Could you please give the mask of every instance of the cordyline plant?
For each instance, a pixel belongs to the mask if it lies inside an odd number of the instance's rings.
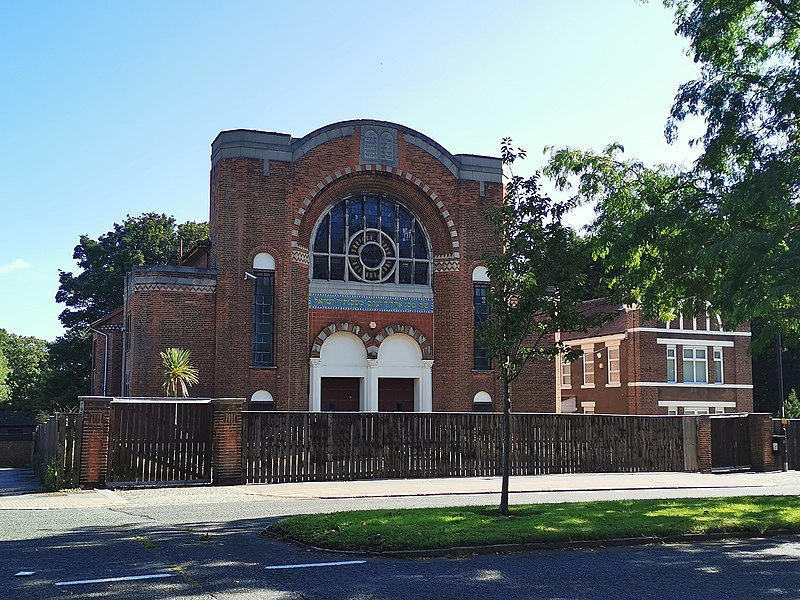
[[[502,206],[488,212],[487,216],[499,240],[499,249],[485,257],[491,283],[488,294],[489,317],[478,329],[478,342],[492,361],[503,392],[502,486],[499,513],[508,515],[508,500],[511,438],[510,433],[511,385],[528,363],[539,360],[550,361],[563,354],[568,361],[576,360],[583,353],[568,348],[554,338],[559,331],[585,331],[611,318],[609,313],[592,314],[584,301],[590,294],[587,274],[592,263],[592,252],[588,243],[562,220],[572,206],[567,202],[556,201],[540,193],[539,173],[527,178],[513,175],[509,168],[517,158],[525,158],[524,150],[514,149],[508,137],[502,142],[502,160],[508,171],[505,197]]]
[[[198,371],[191,363],[191,355],[189,351],[185,349],[175,348],[167,348],[165,351],[160,353],[162,364],[164,379],[162,386],[167,396],[178,397],[179,393],[183,397],[188,397],[188,388],[199,382]]]

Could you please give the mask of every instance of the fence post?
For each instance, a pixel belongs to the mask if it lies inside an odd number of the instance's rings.
[[[711,429],[711,422],[708,415],[701,415],[696,417],[697,421],[697,437],[698,459],[698,470],[702,473],[710,473],[712,469]]]
[[[766,413],[750,413],[748,417],[750,456],[751,470],[759,472],[775,470],[775,459],[772,450],[772,422],[771,415]]]
[[[108,467],[111,397],[80,397],[80,411],[83,416],[80,470],[80,488],[87,488],[105,485],[108,472]]]
[[[213,410],[212,437],[212,484],[217,485],[236,485],[244,483],[242,464],[242,411],[245,400],[241,398],[218,398],[212,400]]]
[[[684,468],[685,472],[698,472],[700,469],[699,458],[700,460],[699,443],[699,429],[697,417],[688,416],[676,417],[681,419],[683,434]]]

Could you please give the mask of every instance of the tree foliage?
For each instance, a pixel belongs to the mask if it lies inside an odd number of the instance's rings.
[[[795,389],[791,389],[785,401],[784,410],[785,408],[785,418],[794,419],[800,418],[800,400]]]
[[[0,398],[4,403],[4,408],[11,410],[19,410],[32,412],[49,408],[49,402],[42,389],[43,384],[48,373],[48,343],[44,340],[29,336],[22,336],[8,333],[5,329],[0,329],[0,350],[6,358],[8,371],[5,384],[7,394],[4,400]]]
[[[83,234],[72,255],[82,270],[77,276],[70,272],[60,271],[60,285],[56,297],[57,302],[63,302],[67,308],[60,314],[60,320],[68,329],[87,326],[122,304],[123,298],[124,277],[133,267],[148,264],[178,264],[181,239],[185,251],[209,236],[207,224],[192,222],[177,224],[174,217],[155,213],[146,213],[137,217],[128,216],[121,224],[115,223],[113,229],[95,240]]]
[[[10,398],[10,388],[7,381],[10,371],[7,359],[1,347],[0,350],[0,406],[7,403]]]
[[[526,178],[511,173],[507,180],[504,205],[486,214],[500,242],[498,251],[487,254],[486,261],[491,282],[488,294],[489,318],[478,330],[479,341],[494,362],[503,393],[504,432],[503,449],[503,479],[500,509],[501,514],[508,514],[508,486],[510,438],[511,384],[529,362],[540,360],[552,360],[564,352],[571,361],[581,355],[580,351],[571,350],[553,339],[558,331],[584,331],[603,322],[608,316],[600,313],[589,314],[584,303],[590,286],[594,284],[587,275],[592,259],[591,246],[562,221],[571,206],[570,202],[556,201],[540,193],[539,174]],[[509,169],[516,159],[524,157],[524,151],[514,149],[509,138],[503,140],[502,151],[503,162]]]
[[[776,330],[800,333],[800,145],[800,2],[793,0],[666,0],[664,5],[675,10],[676,33],[688,38],[695,61],[702,65],[700,77],[679,87],[666,128],[667,139],[676,139],[680,123],[690,117],[699,117],[707,123],[703,137],[692,142],[701,146],[703,152],[690,170],[663,165],[652,167],[621,158],[621,146],[613,143],[600,153],[564,148],[552,151],[546,171],[562,189],[576,184],[574,201],[597,201],[597,217],[590,229],[598,253],[616,273],[612,283],[622,297],[640,302],[650,313],[665,318],[676,313],[687,298],[700,310],[708,301],[730,326],[759,318],[766,324],[756,345],[764,345]]]
[[[78,396],[89,395],[90,389],[91,357],[91,335],[85,330],[75,328],[67,332],[48,345],[48,369],[41,386],[42,393],[50,402],[51,406],[60,410],[67,410],[75,408],[78,404]]]

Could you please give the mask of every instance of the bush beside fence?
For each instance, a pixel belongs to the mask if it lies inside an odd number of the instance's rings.
[[[34,471],[46,488],[51,490],[67,488],[75,488],[79,487],[81,447],[82,414],[67,414],[57,413],[49,417],[48,421],[37,426],[34,436],[33,445],[33,465]]]

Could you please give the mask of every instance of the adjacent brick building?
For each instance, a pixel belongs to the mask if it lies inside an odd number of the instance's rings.
[[[725,331],[717,319],[705,315],[680,317],[668,323],[644,320],[641,310],[597,304],[596,310],[617,312],[617,316],[602,327],[584,334],[566,333],[561,337],[568,346],[583,349],[584,357],[572,363],[562,363],[560,377],[561,411],[630,414],[706,414],[753,411],[753,398],[751,362],[749,351],[750,330],[748,326],[743,326],[734,331]]]
[[[465,154],[454,155],[427,136],[398,124],[358,119],[326,126],[303,137],[249,130],[224,131],[213,141],[211,157],[210,242],[192,251],[179,266],[138,267],[126,277],[124,307],[93,325],[95,332],[93,394],[155,397],[162,394],[159,352],[170,345],[189,349],[200,374],[200,384],[191,389],[194,396],[246,397],[259,407],[282,410],[441,411],[499,410],[496,376],[473,342],[473,321],[482,310],[488,280],[481,258],[498,243],[483,213],[503,200],[501,159]],[[555,411],[557,394],[555,367],[544,364],[531,366],[513,385],[515,411]]]

